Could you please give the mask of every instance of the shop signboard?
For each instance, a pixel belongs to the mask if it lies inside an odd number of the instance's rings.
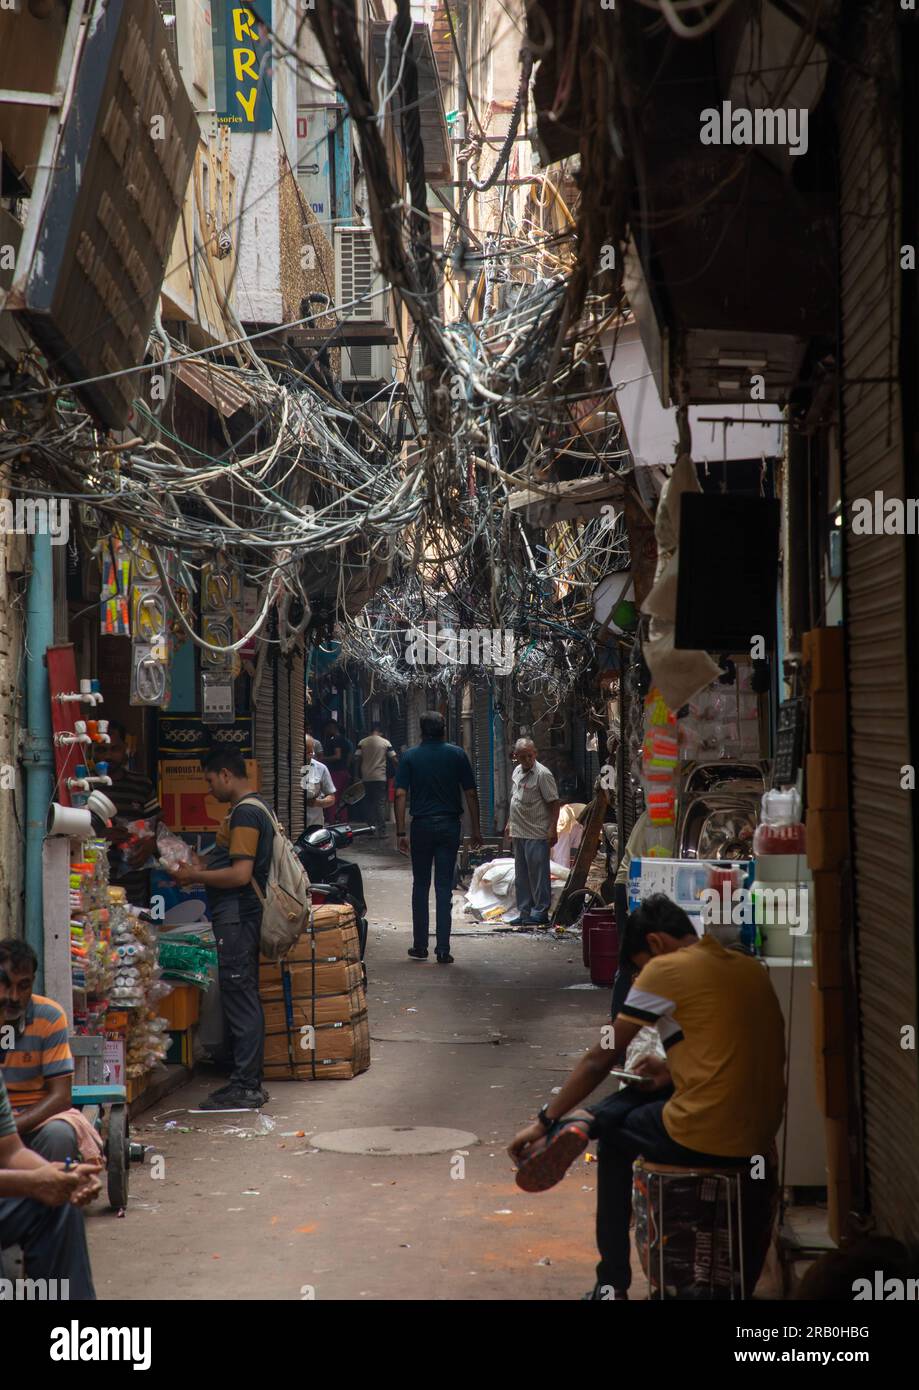
[[[319,221],[328,225],[332,218],[331,164],[329,135],[334,132],[338,124],[341,108],[333,104],[319,107],[299,107],[297,117],[297,177],[305,200]]]
[[[216,112],[218,122],[228,127],[233,134],[264,133],[271,130],[273,122],[271,36],[272,11],[271,0],[250,0],[250,4],[238,4],[231,0],[212,0],[212,37],[214,57]]]
[[[106,376],[80,389],[82,397],[103,424],[116,429],[126,426],[133,399],[146,384],[134,374],[114,375],[142,363],[157,301],[192,166],[199,134],[197,119],[174,60],[170,39],[155,0],[124,0],[108,5],[96,2],[90,20],[26,286],[22,302],[9,305],[23,315],[30,333],[54,360],[56,369],[73,381]]]

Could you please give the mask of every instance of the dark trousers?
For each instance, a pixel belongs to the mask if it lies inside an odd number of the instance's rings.
[[[24,1254],[24,1274],[28,1279],[58,1280],[58,1297],[66,1294],[72,1300],[95,1300],[95,1294],[86,1240],[83,1211],[69,1204],[52,1208],[34,1200],[23,1198],[1,1198],[0,1203],[0,1247],[20,1246]],[[59,1283],[67,1279],[69,1287],[62,1289]]]
[[[243,911],[234,903],[220,903],[212,913],[218,960],[218,974],[227,1045],[233,1056],[231,1083],[249,1089],[258,1089],[262,1082],[265,1021],[258,986],[258,975],[261,915]]]
[[[647,1093],[627,1085],[590,1109],[594,1116],[590,1136],[599,1140],[597,1152],[597,1220],[596,1231],[600,1260],[597,1266],[597,1282],[600,1287],[610,1287],[618,1292],[625,1292],[631,1284],[630,1229],[632,1194],[632,1164],[640,1155],[650,1161],[688,1166],[700,1165],[720,1167],[747,1166],[750,1159],[711,1155],[689,1149],[671,1139],[664,1126],[662,1115],[665,1103],[673,1093],[673,1087]]]
[[[517,912],[522,919],[538,918],[547,919],[551,899],[550,876],[550,848],[547,839],[523,838],[513,838],[515,870],[515,892]]]
[[[367,821],[379,832],[385,828],[388,821],[388,785],[386,781],[368,781],[364,783],[365,789],[365,809]]]
[[[456,861],[461,837],[461,818],[452,816],[439,816],[413,820],[411,824],[410,843],[413,878],[412,896],[413,944],[415,949],[427,949],[429,940],[429,895],[433,868],[436,910],[436,949],[439,954],[449,951],[452,910],[452,893]]]

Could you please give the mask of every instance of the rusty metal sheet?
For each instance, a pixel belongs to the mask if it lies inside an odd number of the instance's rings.
[[[251,391],[236,382],[231,374],[203,359],[199,361],[188,361],[180,363],[174,369],[177,377],[188,387],[228,419],[252,403]]]

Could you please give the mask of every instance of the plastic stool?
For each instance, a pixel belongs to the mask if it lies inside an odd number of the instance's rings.
[[[638,1158],[633,1166],[633,1173],[643,1173],[647,1181],[649,1208],[656,1183],[657,1197],[659,1298],[662,1302],[666,1297],[664,1244],[665,1246],[665,1223],[664,1196],[668,1179],[704,1178],[713,1179],[723,1185],[727,1214],[728,1259],[731,1272],[731,1301],[735,1296],[735,1274],[739,1274],[740,1300],[746,1299],[744,1264],[742,1197],[742,1186],[745,1170],[741,1167],[728,1169],[702,1166],[692,1168],[653,1162]],[[646,1262],[649,1284],[649,1301],[652,1297],[651,1266],[651,1222],[649,1213],[646,1246]],[[735,1225],[738,1258],[735,1264]]]

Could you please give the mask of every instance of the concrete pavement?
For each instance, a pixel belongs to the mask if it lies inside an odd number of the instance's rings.
[[[98,1205],[88,1220],[98,1297],[141,1299],[397,1299],[401,1300],[576,1299],[593,1284],[595,1164],[581,1159],[556,1189],[533,1197],[517,1189],[504,1145],[561,1081],[607,1017],[609,992],[588,988],[578,942],[485,932],[463,917],[456,897],[453,966],[410,961],[410,873],[389,839],[351,854],[362,863],[370,912],[368,965],[372,1060],[370,1071],[350,1081],[272,1084],[264,1122],[251,1115],[187,1115],[216,1082],[204,1075],[141,1116],[135,1135],[162,1156],[132,1171],[131,1200],[124,1220]],[[309,1134],[365,1126],[434,1126],[473,1132],[480,1141],[466,1149],[425,1155],[347,1154],[313,1150]]]

